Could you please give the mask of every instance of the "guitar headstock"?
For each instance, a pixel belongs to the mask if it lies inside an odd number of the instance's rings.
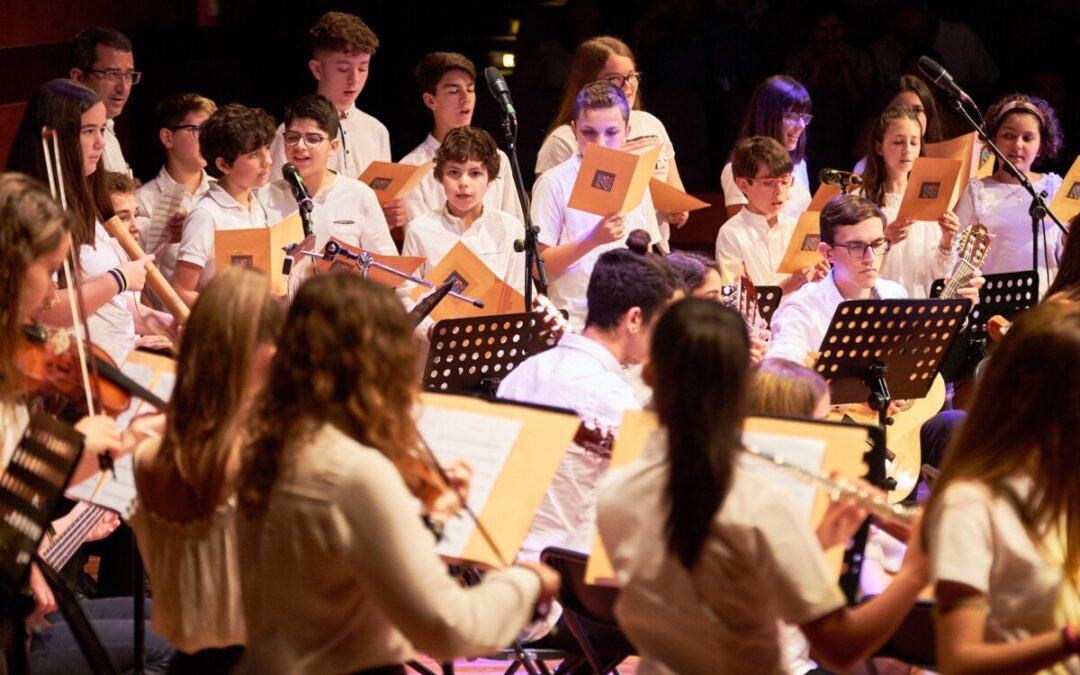
[[[980,268],[991,246],[991,236],[983,224],[974,224],[963,232],[957,245],[957,252],[958,258],[965,261],[975,268]]]
[[[730,284],[724,285],[721,290],[721,301],[724,306],[737,312],[750,327],[756,326],[758,318],[758,294],[756,288],[748,276],[744,272],[740,277]]]
[[[596,420],[582,420],[572,441],[592,453],[604,458],[610,459],[616,437],[617,428],[605,425]]]
[[[532,303],[534,312],[539,315],[540,320],[549,333],[554,342],[558,342],[564,334],[570,331],[570,326],[569,322],[562,313],[549,298],[538,293],[534,295]]]

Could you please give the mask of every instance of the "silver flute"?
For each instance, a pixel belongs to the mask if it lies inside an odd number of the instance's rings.
[[[891,503],[868,490],[855,484],[836,481],[822,474],[812,472],[790,463],[784,458],[764,452],[757,448],[747,446],[742,449],[751,456],[767,462],[787,472],[800,480],[826,492],[832,501],[848,500],[855,503],[876,517],[904,524],[911,524],[919,511],[919,509]]]

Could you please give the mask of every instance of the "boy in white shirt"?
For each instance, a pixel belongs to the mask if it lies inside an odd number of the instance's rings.
[[[176,190],[182,184],[183,192],[180,207],[169,227],[175,236],[157,252],[155,262],[166,279],[172,280],[183,223],[194,204],[208,191],[211,181],[205,170],[206,162],[199,149],[199,138],[202,126],[217,109],[216,104],[208,98],[191,93],[168,96],[157,105],[155,116],[158,138],[165,152],[166,160],[158,174],[136,191],[140,219],[144,235],[163,192]]]
[[[582,163],[582,154],[587,146],[596,143],[615,150],[623,146],[630,131],[628,101],[621,89],[606,81],[587,84],[575,98],[572,124],[579,152],[543,174],[534,184],[531,209],[532,221],[539,230],[539,244],[550,284],[549,296],[558,308],[568,310],[571,329],[581,330],[587,314],[586,293],[593,267],[602,253],[625,245],[627,234],[636,229],[646,230],[653,244],[661,240],[652,199],[647,190],[639,206],[624,215],[614,213],[602,218],[567,206]]]
[[[229,104],[218,110],[203,124],[200,134],[200,150],[207,162],[206,171],[217,180],[195,206],[184,223],[173,284],[178,293],[190,306],[215,273],[214,231],[221,229],[250,229],[268,227],[263,208],[252,192],[268,184],[271,168],[269,146],[274,130],[273,118],[261,109]]]
[[[451,52],[435,52],[425,56],[416,67],[415,76],[422,93],[423,104],[432,111],[434,129],[421,144],[401,159],[401,163],[419,165],[432,160],[450,130],[470,125],[476,102],[475,86],[476,72],[474,64],[463,55]],[[432,174],[427,174],[417,188],[409,192],[402,200],[405,207],[405,214],[394,211],[395,222],[389,223],[393,227],[401,226],[426,213],[442,207],[447,196],[441,181]],[[489,175],[490,184],[484,197],[484,204],[508,213],[519,220],[523,219],[522,209],[513,178],[509,158],[498,149],[498,175]]]
[[[806,281],[821,279],[828,273],[828,265],[823,262],[789,275],[775,272],[783,259],[797,223],[796,219],[783,213],[793,181],[793,164],[789,153],[777,140],[764,136],[755,136],[742,139],[737,143],[733,152],[731,165],[736,185],[748,201],[739,212],[721,226],[716,241],[716,261],[743,261],[751,280],[756,285],[779,285],[785,296],[800,288]]]
[[[385,255],[397,255],[397,250],[374,192],[370,187],[354,178],[336,173],[327,166],[341,149],[338,134],[339,114],[330,101],[320,94],[302,96],[289,104],[285,109],[283,126],[286,130],[283,135],[286,160],[297,167],[305,187],[313,203],[311,218],[316,250],[321,250],[331,236],[347,244]],[[272,182],[261,196],[267,213],[268,224],[273,225],[298,211],[298,204],[288,183],[283,178]]]
[[[313,25],[308,33],[312,56],[308,66],[317,83],[316,93],[328,99],[340,113],[339,129],[340,149],[331,159],[329,167],[340,175],[357,179],[372,160],[390,161],[389,135],[385,126],[374,117],[357,109],[354,102],[366,84],[371,59],[379,44],[378,37],[359,17],[341,12],[327,12]],[[274,179],[281,178],[280,171],[285,162],[285,148],[282,135],[285,130],[283,125],[278,128],[271,147]]]

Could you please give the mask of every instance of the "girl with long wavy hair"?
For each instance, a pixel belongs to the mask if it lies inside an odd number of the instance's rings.
[[[1080,389],[1070,385],[1080,377],[1080,304],[1068,302],[1045,302],[1020,315],[990,358],[964,425],[947,455],[929,502],[924,530],[938,605],[937,636],[939,670],[944,673],[1080,672],[1080,645],[1076,631],[1080,624],[1080,484],[1076,476],[1076,430],[1080,424]]]
[[[394,292],[352,274],[319,275],[303,285],[293,300],[260,403],[250,420],[252,435],[246,451],[239,496],[246,516],[240,520],[245,614],[250,644],[265,640],[285,649],[296,662],[297,672],[358,672],[403,673],[402,665],[419,649],[440,660],[490,653],[508,644],[531,615],[535,600],[553,595],[558,579],[550,569],[534,563],[487,574],[481,584],[465,590],[450,577],[435,552],[435,540],[422,524],[418,504],[406,485],[405,460],[418,448],[419,436],[414,419],[418,346],[412,337],[413,328]],[[456,508],[457,500],[439,500],[427,514],[429,520],[443,523]]]

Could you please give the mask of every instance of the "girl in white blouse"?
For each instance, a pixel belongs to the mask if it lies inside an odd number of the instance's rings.
[[[946,210],[936,221],[918,221],[908,218],[900,220],[897,216],[915,158],[923,155],[923,132],[916,112],[906,107],[890,107],[881,114],[873,127],[861,194],[881,208],[886,217],[885,237],[891,244],[882,262],[880,277],[902,284],[911,298],[927,298],[934,279],[944,279],[950,272],[955,259],[952,243],[960,224],[955,213]]]
[[[1033,245],[1036,253],[1040,292],[1044,293],[1055,276],[1058,267],[1057,256],[1061,241],[1061,232],[1048,217],[1037,227],[1037,244],[1033,243],[1032,222],[1029,212],[1032,199],[1017,179],[999,163],[995,171],[990,177],[972,179],[961,196],[956,209],[962,228],[981,222],[995,238],[983,266],[984,273],[994,274],[1033,270]],[[1055,112],[1045,100],[1019,93],[1001,98],[986,110],[986,132],[1001,151],[1030,181],[1037,192],[1045,193],[1045,201],[1049,205],[1063,181],[1056,173],[1036,173],[1033,166],[1040,160],[1055,158],[1063,146],[1063,134]]]
[[[193,306],[179,352],[176,380],[161,436],[144,441],[136,450],[134,468],[138,502],[130,521],[154,591],[153,628],[177,649],[170,673],[226,673],[238,660],[245,641],[235,523],[235,488],[250,404],[261,387],[275,337],[283,320],[283,311],[268,291],[268,281],[263,274],[235,266],[214,277]]]
[[[1045,302],[1020,315],[991,356],[966,421],[947,457],[926,509],[925,535],[938,604],[937,635],[938,662],[941,673],[1080,673],[1080,642],[1075,631],[1080,623],[1080,483],[1075,475],[1076,430],[1080,420],[1080,388],[1060,385],[1080,378],[1080,305],[1072,301]]]
[[[536,600],[551,596],[558,587],[557,574],[536,562],[488,573],[481,584],[465,589],[452,579],[436,554],[434,537],[421,523],[421,508],[405,483],[418,477],[409,467],[420,446],[415,422],[417,351],[412,324],[392,290],[351,274],[318,275],[302,285],[292,304],[261,400],[251,420],[252,441],[247,448],[240,497],[245,516],[239,522],[245,615],[251,648],[264,641],[284,649],[294,661],[293,673],[397,672],[419,649],[440,660],[491,653],[509,644],[532,615]],[[430,500],[429,521],[443,523],[457,508],[456,498]]]

